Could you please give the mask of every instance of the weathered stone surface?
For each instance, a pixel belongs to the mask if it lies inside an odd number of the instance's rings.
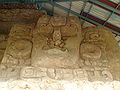
[[[24,9],[0,9],[0,20],[3,21],[32,21],[30,20],[35,21],[36,20],[41,16],[47,13],[44,11],[34,10],[26,9],[28,10]]]
[[[26,40],[21,40],[11,43],[11,47],[9,47],[9,48],[11,52],[13,57],[17,59],[26,59],[30,58],[31,55],[30,55],[32,47],[32,43],[30,41]]]
[[[15,41],[17,39],[24,39],[31,40],[32,38],[32,29],[33,29],[35,24],[34,23],[30,24],[26,24],[24,23],[22,24],[15,24],[11,29],[11,31],[9,35],[9,42]]]
[[[117,43],[114,38],[113,35],[108,29],[99,27],[88,27],[90,28],[85,28],[82,33],[84,37],[83,36],[83,40],[80,47],[80,57],[86,61],[83,62],[85,62],[84,64],[90,67],[100,66],[98,67],[103,68],[108,68],[112,74],[114,79],[120,80],[118,79],[120,74],[119,72],[120,70],[120,55],[118,54],[120,51],[120,49],[118,45],[117,44]],[[110,77],[112,76],[110,75],[109,75]],[[90,76],[92,76],[91,74]]]
[[[0,68],[0,90],[5,90],[3,89],[10,90],[103,90],[120,90],[120,81],[112,81],[115,79],[119,80],[120,62],[119,63],[120,58],[119,54],[115,53],[120,51],[112,35],[107,29],[98,27],[91,27],[81,30],[79,19],[75,17],[69,17],[69,18],[54,16],[49,16],[45,15],[39,18],[37,25],[33,24],[16,24],[12,27],[10,32],[9,37],[7,44],[7,48],[4,45],[4,43],[0,43],[1,47],[5,49],[6,48],[5,53],[3,58],[3,52],[1,51],[3,59]],[[5,37],[1,35],[0,41],[5,39]],[[30,18],[25,15],[27,20]],[[22,15],[24,16],[24,12]]]
[[[19,79],[20,75],[19,72],[20,74],[20,68],[8,68],[4,66],[1,66],[0,71],[0,81],[6,81]]]
[[[0,33],[7,33],[8,34],[10,32],[11,28],[14,24],[29,23],[36,23],[40,16],[41,17],[43,15],[47,14],[46,11],[31,9],[0,9]]]
[[[47,78],[49,80],[53,79],[54,80],[88,80],[87,72],[85,70],[81,69],[59,69],[47,68],[43,68],[37,67],[39,68],[35,67],[26,67],[22,68],[20,73],[20,77],[24,79],[29,78],[38,79],[42,79],[43,77],[43,79]]]
[[[39,84],[32,82],[30,82],[22,80],[15,80],[17,81],[13,81],[8,84],[9,90],[41,90],[39,86]]]
[[[116,36],[115,37],[115,38],[120,48],[120,36],[118,35]]]
[[[80,22],[78,18],[73,16],[69,17],[71,18],[66,19],[66,17],[62,17],[58,16],[51,17],[47,15],[42,15],[44,16],[40,17],[37,23],[36,28],[33,33],[35,34],[38,33],[44,34],[44,35],[53,33],[54,26],[55,27],[60,27],[61,28],[61,32],[62,36],[75,36],[79,31],[80,28],[81,30]]]
[[[93,82],[85,81],[61,81],[61,83],[58,81],[49,81],[43,82],[39,81],[39,82],[32,80],[17,80],[13,81],[10,81],[6,83],[2,82],[0,82],[1,83],[0,88],[2,90],[119,90],[120,88],[120,82],[118,81],[108,82],[104,83],[106,82],[97,81]]]
[[[81,80],[84,80],[89,81],[87,80],[94,81],[106,81],[104,82],[108,81],[112,81],[113,79],[112,74],[107,70],[93,70],[77,69],[58,69],[48,68],[32,67],[25,67],[21,69],[20,77],[24,79],[28,79],[29,78],[38,80],[36,79],[41,79],[45,80],[43,79],[52,80],[79,80],[77,81]]]
[[[32,35],[32,31],[31,31],[34,26],[33,25],[35,24],[30,25],[32,24],[17,24],[13,26],[9,35],[9,38],[7,44],[8,42],[7,46],[4,57],[3,56],[2,64],[5,64],[9,66],[9,64],[12,65],[22,65],[23,63],[23,66],[26,62],[26,64],[30,64],[30,60],[29,60],[31,57],[32,41],[31,43]]]
[[[109,34],[104,31],[100,29],[103,29],[99,27],[90,27],[88,28],[83,29],[82,33],[83,37],[83,39],[80,46],[80,58],[84,60],[84,63],[83,61],[85,68],[86,66],[89,67],[97,67],[101,68],[101,69],[106,67],[107,69],[108,67],[108,61],[106,53],[107,53],[106,50],[107,44],[105,38],[105,34]],[[92,76],[91,74],[90,76]]]
[[[67,19],[71,21],[69,22],[68,23],[65,17],[59,17],[55,16],[51,17],[47,16],[44,16],[39,19],[39,20],[35,29],[33,32],[34,32],[33,39],[33,44],[32,61],[32,66],[39,67],[57,68],[78,68],[79,50],[79,46],[81,39],[79,37],[81,30],[80,26],[77,25],[77,24],[79,20],[75,17],[71,17]],[[73,37],[73,33],[68,33],[72,35],[65,35],[67,36],[65,37],[62,32],[63,31],[65,30],[63,29],[66,25],[67,24],[73,24],[74,21],[74,24],[75,28],[70,29],[74,31],[74,35]],[[45,33],[44,35],[43,36],[43,32]],[[72,36],[70,37],[66,37],[68,36]],[[40,26],[43,25],[44,23],[44,26]],[[67,34],[67,32],[69,32],[68,30],[66,33]],[[47,29],[49,31],[47,32]],[[79,35],[76,34],[79,33]],[[63,20],[60,19],[62,18]],[[64,19],[64,24],[63,22]],[[47,23],[47,28],[46,26]]]

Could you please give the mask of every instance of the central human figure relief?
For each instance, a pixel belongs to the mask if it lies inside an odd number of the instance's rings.
[[[69,17],[68,19],[64,17],[60,17],[56,16],[52,17],[46,16],[42,16],[38,21],[37,26],[33,32],[34,32],[33,39],[33,44],[32,61],[32,65],[37,67],[41,67],[58,68],[79,68],[78,62],[79,56],[79,46],[81,39],[80,39],[78,34],[77,33],[81,31],[81,29],[79,23],[80,23],[78,19],[75,17]],[[41,20],[44,20],[42,23]],[[49,26],[49,28],[46,27]],[[40,44],[35,44],[38,43]],[[44,31],[44,35],[43,33]],[[40,36],[37,36],[38,35]]]

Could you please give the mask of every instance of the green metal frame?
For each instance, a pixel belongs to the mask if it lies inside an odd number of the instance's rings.
[[[108,17],[103,25],[107,24],[106,23],[114,13],[114,11],[112,12],[111,13]],[[120,3],[120,2],[119,2],[115,9],[117,9],[119,7]]]
[[[84,10],[86,6],[87,2],[88,1],[84,2],[83,7],[82,5],[82,10],[80,11],[80,15]],[[83,26],[84,22],[83,20],[81,23],[81,26]]]
[[[72,0],[69,1],[70,3],[69,7],[70,5],[69,9],[67,17],[68,16],[69,16],[72,5]]]
[[[91,4],[86,16],[85,16],[87,19],[88,14],[90,13],[91,9],[93,6],[93,4]],[[83,27],[84,22],[85,24],[86,18],[85,21],[83,21],[82,25]],[[86,1],[86,3],[87,3],[87,2]],[[83,10],[84,12],[84,9]]]
[[[109,14],[108,20],[111,16],[115,16],[114,13],[116,13],[120,14],[120,10],[117,10],[117,8],[114,8],[107,5],[97,0],[0,0],[0,4],[7,3],[15,3],[22,4],[20,3],[31,4],[36,4],[38,8],[38,9],[42,9],[47,10],[50,15],[53,15],[54,11],[54,10],[51,11],[50,9],[46,8],[41,4],[44,3],[48,3],[52,5],[54,9],[54,7],[56,7],[60,8],[64,10],[69,13],[71,13],[79,17],[80,18],[81,18],[92,23],[96,25],[102,26],[102,27],[105,25],[99,24],[99,23],[88,18],[86,17],[88,16],[83,16],[76,12],[72,10],[70,9],[72,8],[67,8],[63,6],[56,3],[57,2],[65,2],[70,1],[68,2],[80,1],[84,1],[82,2],[86,3],[90,1],[92,1],[94,3],[101,5],[101,6],[110,10],[113,11],[111,14]],[[119,35],[120,35],[120,33],[113,30],[110,30],[113,32]],[[102,19],[100,17],[93,15],[96,17],[100,19]],[[85,4],[83,8],[83,12],[84,10],[84,8],[86,4]],[[107,22],[107,18],[106,21],[104,22]],[[91,9],[90,7],[89,11]],[[89,13],[88,11],[87,13]]]
[[[100,24],[97,22],[85,17],[86,16],[83,16],[76,12],[72,10],[70,10],[70,14],[71,13],[77,16],[90,22],[94,24],[102,27],[106,27],[107,26],[103,26],[102,24]],[[62,9],[66,11],[69,11],[69,9],[56,3],[54,3],[54,6]],[[111,31],[119,35],[120,35],[120,33],[111,29],[110,28]],[[99,18],[98,16],[97,18]]]
[[[43,3],[50,2],[62,2],[71,1],[69,0],[0,0],[0,3],[28,3],[26,4],[30,3],[28,4],[32,3],[33,4],[38,3],[42,3],[45,2]],[[120,14],[120,11],[116,9],[105,4],[97,0],[93,0],[91,1],[102,6],[110,10]],[[72,2],[77,1],[84,1],[82,2],[90,1],[88,0],[72,0]]]

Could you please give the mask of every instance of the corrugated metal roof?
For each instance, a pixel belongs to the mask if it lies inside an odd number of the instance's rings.
[[[86,13],[87,14],[91,15],[100,19],[104,21],[102,24],[103,25],[107,24],[106,23],[106,22],[113,25],[119,29],[118,31],[120,31],[120,17],[119,15],[114,13],[114,11],[112,11],[112,12],[108,10],[101,7],[98,7],[100,6],[89,2],[86,3],[82,1],[78,1],[70,2],[66,1],[68,2],[58,2],[56,3],[68,9],[67,11],[58,7],[57,7],[50,5],[52,4],[45,4],[45,7],[49,7],[47,8],[51,9],[49,8],[50,6],[52,11],[52,6],[53,7],[54,7],[54,11],[53,11],[56,15],[57,14],[64,16],[71,15],[75,15],[73,14],[67,14],[70,13],[68,10],[71,10],[79,14],[81,13],[81,11]],[[116,3],[120,3],[120,1],[118,0],[112,0],[112,2]],[[116,12],[119,13],[120,13],[120,12]],[[93,0],[89,0],[91,1]],[[87,15],[86,16],[87,18]]]

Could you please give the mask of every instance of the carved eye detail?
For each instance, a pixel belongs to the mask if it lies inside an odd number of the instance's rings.
[[[98,40],[100,36],[100,35],[96,33],[93,33],[89,35],[89,38],[93,40]]]
[[[43,27],[47,26],[47,24],[41,24],[42,28]]]

